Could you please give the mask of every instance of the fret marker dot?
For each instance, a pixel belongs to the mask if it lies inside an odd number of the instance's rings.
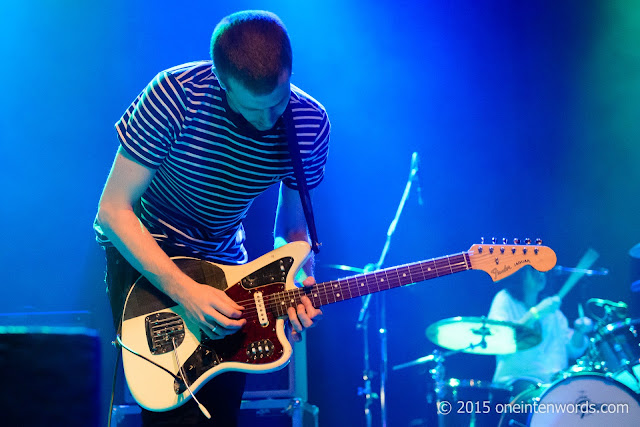
[[[364,283],[361,283],[361,286],[364,286]]]
[[[338,293],[337,292],[336,297],[340,297],[340,293]]]
[[[314,297],[317,297],[319,295],[316,293],[315,292]]]
[[[405,274],[404,272],[403,277],[406,277],[406,273]]]
[[[428,271],[431,271],[431,268],[428,268]]]
[[[384,282],[384,279],[379,280],[382,282]]]

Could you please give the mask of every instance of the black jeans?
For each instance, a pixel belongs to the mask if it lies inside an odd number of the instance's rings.
[[[196,393],[196,397],[211,415],[212,419],[208,420],[202,413],[193,399],[176,409],[163,412],[152,412],[142,408],[142,424],[146,427],[197,426],[236,427],[242,396],[246,380],[246,374],[237,372],[229,372],[220,375],[211,380]],[[105,280],[107,285],[107,291],[111,305],[116,330],[120,333],[120,321],[125,299],[131,286],[140,275],[124,258],[114,247],[106,247],[107,272]]]

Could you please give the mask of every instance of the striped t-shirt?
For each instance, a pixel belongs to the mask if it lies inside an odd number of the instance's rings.
[[[121,146],[140,163],[157,171],[141,200],[139,217],[159,243],[175,252],[225,263],[242,263],[247,261],[242,223],[254,199],[272,185],[281,181],[290,188],[297,188],[285,134],[285,125],[281,117],[272,130],[258,131],[239,114],[232,111],[212,69],[211,60],[181,65],[159,73],[139,95],[115,125]],[[314,188],[322,180],[328,151],[330,125],[324,106],[292,84],[290,101],[304,169],[309,188]],[[103,244],[109,244],[99,226],[95,225],[98,241]]]

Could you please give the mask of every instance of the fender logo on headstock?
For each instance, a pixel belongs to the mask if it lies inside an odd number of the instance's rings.
[[[512,267],[508,265],[505,265],[503,269],[499,270],[497,268],[493,268],[491,271],[491,273],[493,276],[494,280],[498,280],[501,276],[508,272],[512,269]]]
[[[494,280],[498,280],[503,275],[509,272],[514,268],[520,267],[521,265],[526,264],[531,264],[531,261],[528,259],[524,259],[518,261],[513,264],[513,267],[509,265],[505,265],[503,269],[500,270],[496,268],[491,269],[491,274],[493,275],[494,279]]]

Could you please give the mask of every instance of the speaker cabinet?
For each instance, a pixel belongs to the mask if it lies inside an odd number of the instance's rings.
[[[2,372],[2,385],[0,395],[0,409],[2,424],[8,426],[29,425],[79,427],[94,426],[100,425],[99,415],[100,365],[100,342],[97,333],[93,330],[81,327],[45,327],[1,326],[0,331],[0,372]]]

